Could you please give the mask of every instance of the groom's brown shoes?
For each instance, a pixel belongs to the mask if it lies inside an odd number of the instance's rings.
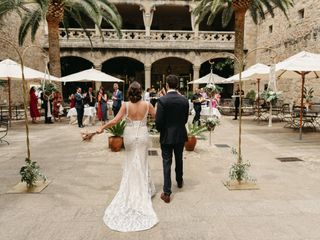
[[[170,195],[166,194],[167,193],[162,193],[160,198],[166,203],[170,203]]]

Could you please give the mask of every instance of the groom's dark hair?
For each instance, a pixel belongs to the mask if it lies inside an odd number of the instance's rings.
[[[170,76],[169,74],[166,78],[166,82],[168,85],[170,89],[177,89],[179,84],[179,80],[177,76],[172,74]]]

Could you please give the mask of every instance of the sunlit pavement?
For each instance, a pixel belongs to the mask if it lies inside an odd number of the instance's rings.
[[[107,147],[107,134],[96,136],[90,143],[81,142],[80,130],[74,125],[68,125],[66,121],[50,125],[36,124],[30,126],[31,158],[39,163],[43,171],[52,182],[41,194],[5,194],[20,181],[19,172],[26,156],[25,135],[23,122],[13,123],[8,136],[9,145],[0,144],[0,240],[65,240],[136,239],[177,239],[272,240],[320,240],[320,234],[320,132],[307,131],[303,135],[303,141],[298,140],[298,132],[291,129],[283,128],[284,123],[276,122],[269,128],[266,122],[257,122],[251,117],[245,117],[243,121],[243,142],[242,147],[243,159],[251,162],[250,176],[256,179],[260,190],[244,191],[229,191],[222,183],[228,176],[229,167],[236,160],[231,151],[231,147],[237,147],[238,137],[238,121],[233,121],[231,117],[223,117],[221,125],[216,128],[212,136],[212,146],[209,146],[209,139],[199,140],[194,152],[185,152],[184,169],[184,189],[178,189],[174,181],[172,200],[171,204],[165,204],[160,198],[162,183],[162,164],[160,155],[150,157],[153,177],[158,193],[153,199],[153,205],[159,219],[159,224],[147,231],[131,233],[122,233],[111,231],[104,225],[102,218],[105,209],[114,196],[120,183],[122,172],[121,165],[125,152],[113,153]],[[296,162],[279,162],[277,157],[297,157],[304,161]],[[87,126],[83,131],[96,128]],[[229,146],[220,146],[215,144],[225,144]]]

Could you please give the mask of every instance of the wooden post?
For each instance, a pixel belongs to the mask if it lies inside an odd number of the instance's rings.
[[[304,105],[303,107],[304,90],[305,78],[306,72],[301,72],[302,79],[301,96],[300,112],[300,116],[299,133],[299,140],[302,140],[302,123],[303,113],[303,109]]]
[[[11,79],[9,76],[8,81],[8,99],[9,97],[8,102],[8,107],[9,119],[9,123],[11,127],[12,112],[11,105]]]

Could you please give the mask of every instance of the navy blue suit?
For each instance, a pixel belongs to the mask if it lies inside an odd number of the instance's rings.
[[[156,118],[156,127],[160,134],[160,139],[162,154],[163,161],[163,165],[164,183],[163,190],[167,195],[171,195],[171,172],[172,156],[174,151],[175,159],[175,165],[176,180],[178,184],[182,183],[183,179],[183,152],[184,144],[187,139],[187,133],[185,125],[188,121],[189,109],[189,105],[188,101],[185,97],[180,95],[176,91],[172,92],[168,92],[165,96],[159,98],[158,100]]]

